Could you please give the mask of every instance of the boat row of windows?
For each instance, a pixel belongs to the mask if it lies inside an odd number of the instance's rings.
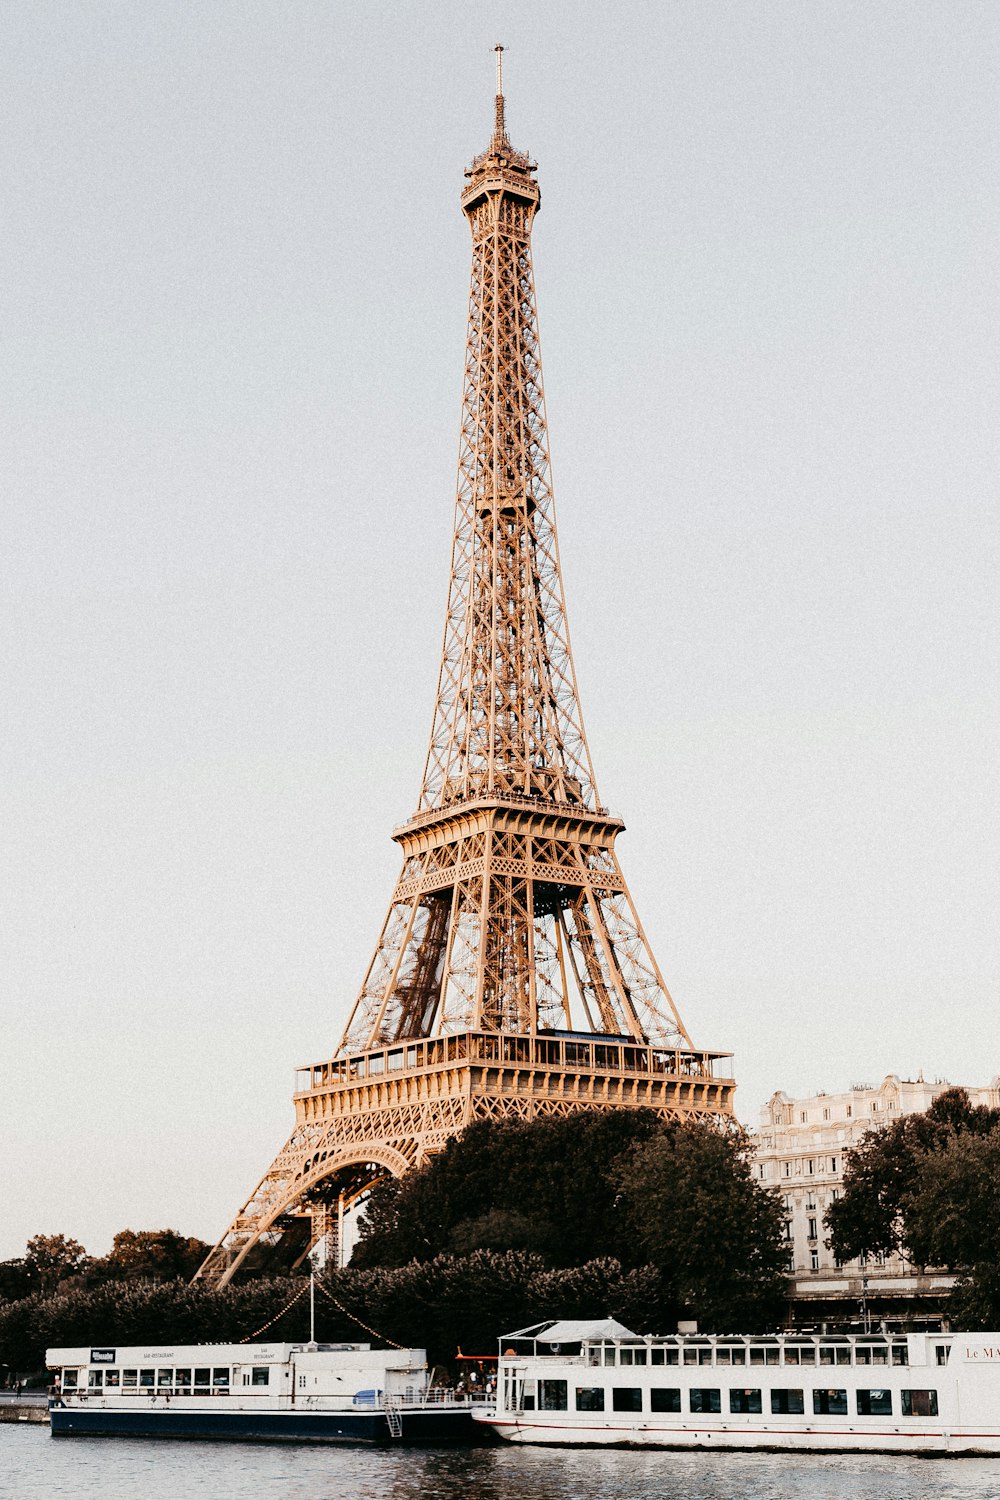
[[[810,1345],[712,1346],[622,1346],[609,1344],[588,1347],[587,1361],[591,1366],[700,1365],[758,1365],[815,1366],[884,1365],[907,1366],[908,1350],[906,1343],[875,1343],[867,1345]]]
[[[199,1393],[213,1391],[229,1393],[232,1374],[229,1367],[187,1367],[175,1368],[161,1367],[157,1368],[98,1368],[89,1370],[86,1384],[89,1391],[121,1390],[126,1392]],[[242,1372],[242,1385],[260,1387],[269,1385],[269,1367],[256,1367]],[[80,1370],[66,1369],[62,1371],[61,1387],[64,1393],[80,1389]]]
[[[575,1392],[575,1410],[583,1412],[604,1412],[609,1393],[613,1412],[640,1413],[647,1409],[653,1413],[681,1413],[683,1392],[680,1388],[654,1387],[648,1390],[648,1409],[644,1404],[646,1392],[642,1387],[614,1387],[608,1392],[603,1386],[577,1386]],[[883,1388],[855,1390],[856,1414],[860,1416],[892,1416],[894,1410],[893,1391]],[[848,1391],[842,1388],[813,1388],[810,1394],[813,1415],[849,1416]],[[909,1389],[899,1392],[901,1416],[933,1417],[938,1415],[937,1390]],[[801,1415],[805,1413],[807,1392],[800,1388],[773,1388],[768,1392],[771,1415]],[[566,1411],[568,1407],[568,1384],[566,1380],[544,1379],[538,1381],[537,1408],[544,1411]],[[764,1394],[760,1388],[732,1388],[727,1391],[730,1414],[762,1414]],[[724,1391],[718,1387],[689,1389],[688,1394],[688,1411],[697,1414],[720,1414]],[[525,1382],[523,1409],[536,1410],[536,1395],[531,1382]]]

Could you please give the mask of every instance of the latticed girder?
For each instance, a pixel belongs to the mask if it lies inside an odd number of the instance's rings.
[[[404,864],[373,958],[339,1050],[356,1050],[395,1040],[481,1029],[530,1035],[549,1027],[596,1029],[671,1046],[692,1046],[643,932],[612,845],[620,824],[610,818],[566,813],[558,817],[525,799],[525,806],[464,805],[433,824],[412,825],[397,836],[404,844]]]
[[[596,806],[596,791],[574,676],[556,539],[529,235],[540,197],[527,158],[517,155],[502,132],[471,172],[472,182],[462,201],[472,229],[473,253],[453,555],[441,672],[420,807],[429,808],[489,794],[531,795],[582,806]]]

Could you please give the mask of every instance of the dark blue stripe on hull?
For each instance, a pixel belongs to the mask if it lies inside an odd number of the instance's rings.
[[[52,1435],[91,1435],[340,1443],[418,1443],[475,1442],[480,1440],[479,1428],[468,1412],[401,1412],[402,1437],[392,1438],[384,1414],[378,1412],[298,1413],[292,1410],[272,1413],[159,1410],[90,1410],[53,1407],[50,1413]]]

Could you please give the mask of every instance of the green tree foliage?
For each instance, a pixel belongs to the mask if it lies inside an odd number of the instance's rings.
[[[611,1258],[567,1270],[547,1270],[537,1257],[519,1252],[496,1253],[480,1250],[467,1257],[443,1256],[397,1268],[331,1271],[318,1279],[315,1329],[320,1340],[386,1342],[426,1348],[432,1364],[449,1365],[460,1347],[466,1354],[492,1354],[501,1335],[558,1311],[580,1317],[614,1315],[631,1326],[641,1327],[658,1290],[657,1276],[648,1270],[628,1271]],[[309,1327],[306,1281],[300,1277],[260,1279],[215,1290],[205,1284],[138,1280],[76,1288],[47,1297],[35,1294],[0,1309],[0,1364],[26,1372],[43,1369],[46,1348],[114,1344],[236,1342],[251,1339],[305,1341]]]
[[[51,1292],[62,1282],[81,1273],[87,1265],[87,1255],[83,1246],[74,1239],[61,1235],[47,1235],[37,1234],[27,1242],[24,1263],[42,1292]]]
[[[112,1250],[103,1262],[97,1262],[109,1279],[191,1279],[211,1249],[207,1243],[192,1237],[185,1237],[170,1229],[137,1232],[127,1229],[115,1234]]]
[[[403,1266],[455,1252],[467,1255],[475,1247],[533,1255],[552,1268],[581,1268],[608,1260],[635,1276],[627,1292],[619,1276],[615,1294],[632,1323],[643,1330],[670,1328],[678,1316],[695,1316],[705,1327],[754,1328],[773,1323],[780,1315],[787,1271],[782,1214],[774,1197],[752,1181],[744,1138],[695,1123],[664,1122],[648,1111],[617,1111],[526,1123],[477,1123],[423,1168],[375,1190],[353,1265],[358,1268]],[[571,1315],[572,1309],[550,1301],[537,1315]],[[612,1310],[607,1296],[594,1315]]]
[[[608,1175],[609,1165],[626,1150],[656,1133],[663,1125],[651,1111],[620,1111],[577,1115],[569,1119],[473,1124],[424,1168],[379,1186],[372,1195],[353,1265],[397,1265],[481,1246],[498,1250],[515,1248],[541,1256],[552,1265],[571,1266],[608,1255],[621,1257],[622,1245],[613,1207],[617,1189]]]
[[[680,1315],[695,1316],[704,1331],[757,1331],[773,1326],[780,1319],[787,1292],[787,1258],[783,1214],[776,1198],[753,1179],[745,1140],[693,1122],[680,1124],[636,1147],[614,1170],[622,1217],[641,1255],[659,1272],[661,1307],[671,1307]]]
[[[932,1156],[948,1152],[958,1137],[985,1137],[1000,1127],[1000,1111],[972,1105],[965,1090],[954,1088],[942,1093],[924,1113],[904,1116],[889,1126],[868,1131],[856,1148],[846,1154],[843,1196],[831,1205],[826,1215],[831,1247],[842,1262],[871,1254],[905,1251],[919,1264],[954,1264],[950,1256],[938,1262],[927,1251],[925,1227],[910,1209]]]

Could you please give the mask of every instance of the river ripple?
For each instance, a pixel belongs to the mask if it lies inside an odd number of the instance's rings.
[[[272,1500],[995,1500],[1000,1492],[1000,1459],[925,1460],[882,1456],[851,1456],[644,1452],[500,1447],[469,1450],[386,1450],[113,1439],[52,1439],[46,1428],[0,1425],[0,1497],[4,1500],[203,1500],[245,1495]]]

